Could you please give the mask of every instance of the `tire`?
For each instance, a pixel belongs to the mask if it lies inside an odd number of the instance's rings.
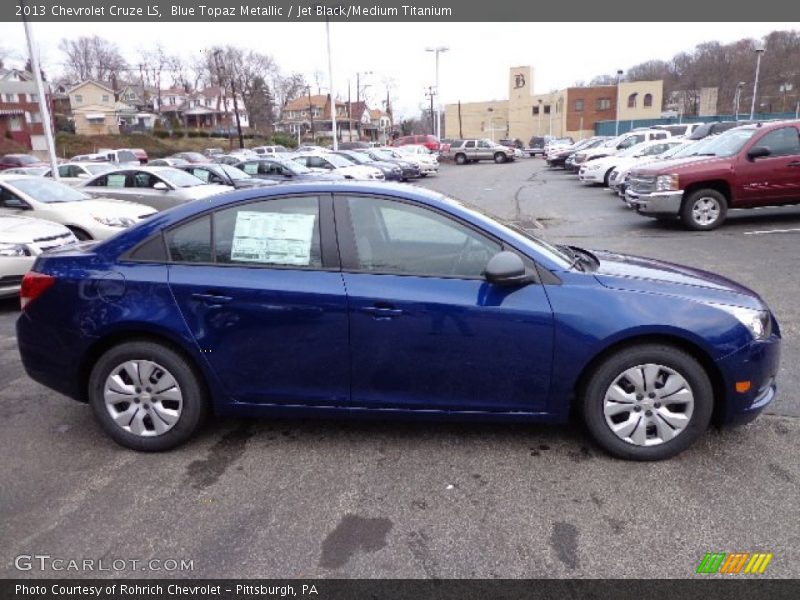
[[[613,167],[610,169],[605,173],[603,183],[604,183],[604,187],[608,188],[609,186],[610,176],[614,169]]]
[[[455,160],[456,164],[461,165],[466,165],[468,161],[466,155],[462,154],[458,154],[455,156]]]
[[[629,460],[646,461],[662,460],[675,456],[693,444],[708,427],[713,412],[713,390],[707,373],[693,357],[678,348],[664,344],[642,344],[623,349],[607,358],[594,370],[582,392],[580,406],[585,424],[595,441],[612,456]],[[635,374],[634,378],[628,379],[628,373]],[[612,429],[612,425],[619,429],[617,434]]]
[[[93,239],[89,233],[82,229],[77,227],[71,226],[66,226],[75,236],[79,241],[88,241]]]
[[[501,164],[506,162],[507,158],[505,154],[500,152],[498,152],[494,154],[494,162],[497,164]]]
[[[725,221],[728,205],[726,197],[719,191],[712,189],[701,189],[693,192],[683,201],[680,216],[685,227],[691,230],[700,231],[708,231],[717,228]]]
[[[186,441],[200,427],[208,412],[208,400],[200,378],[186,359],[166,346],[148,341],[132,341],[115,346],[103,354],[93,367],[88,384],[89,402],[96,418],[106,433],[121,446],[138,451],[155,452],[171,449]],[[116,414],[119,422],[125,422],[130,415],[127,428],[118,423],[111,414]],[[171,376],[176,385],[170,385],[167,376]],[[152,385],[152,394],[148,392],[148,383]],[[115,382],[109,379],[116,374]],[[106,391],[110,401],[106,403]],[[127,363],[129,368],[122,368]],[[146,368],[148,372],[139,371]]]

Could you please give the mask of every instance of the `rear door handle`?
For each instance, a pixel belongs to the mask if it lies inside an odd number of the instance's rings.
[[[233,297],[218,294],[210,293],[193,293],[192,298],[203,301],[208,305],[221,305],[231,301]]]

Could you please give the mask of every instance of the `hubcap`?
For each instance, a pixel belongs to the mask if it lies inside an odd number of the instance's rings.
[[[676,371],[666,366],[649,363],[629,368],[618,376],[607,390],[604,400],[604,414],[607,425],[616,436],[628,443],[639,446],[652,446],[664,443],[674,438],[684,431],[691,419],[694,405],[694,399],[692,390],[685,378]]]
[[[709,197],[702,197],[695,202],[692,209],[692,215],[695,222],[701,225],[706,226],[716,221],[720,215],[720,207],[719,203],[715,198]]]
[[[118,365],[107,377],[104,387],[104,398],[107,411],[117,425],[122,429],[137,436],[150,437],[161,435],[170,430],[179,420],[183,406],[181,389],[175,379],[163,366],[148,360],[131,360]]]

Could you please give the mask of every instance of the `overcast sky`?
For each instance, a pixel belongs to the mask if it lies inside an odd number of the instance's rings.
[[[349,78],[355,99],[355,72],[373,71],[362,80],[371,86],[365,91],[374,108],[385,97],[387,81],[391,83],[393,108],[405,116],[416,114],[425,100],[425,87],[434,83],[434,55],[424,52],[425,46],[444,45],[451,49],[440,57],[440,86],[443,103],[506,99],[508,67],[524,65],[534,66],[534,92],[545,92],[652,59],[667,59],[704,41],[730,42],[745,37],[760,37],[776,29],[799,29],[799,23],[448,23],[331,23],[335,93],[346,99]],[[328,86],[324,23],[149,23],[135,24],[107,23],[37,23],[33,25],[46,73],[61,72],[63,59],[57,47],[60,38],[96,34],[117,42],[126,60],[138,63],[137,50],[160,42],[168,50],[187,57],[213,45],[234,44],[272,55],[283,70],[302,72],[314,87],[316,70],[322,72],[323,94]],[[22,23],[0,23],[0,45],[25,56],[24,33]],[[768,48],[764,60],[769,60]]]

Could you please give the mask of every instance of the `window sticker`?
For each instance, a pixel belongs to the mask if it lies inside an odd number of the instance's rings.
[[[305,214],[272,213],[249,211],[241,211],[237,213],[231,252],[231,260],[235,261],[287,265],[309,266],[311,262],[311,249],[316,215]]]

